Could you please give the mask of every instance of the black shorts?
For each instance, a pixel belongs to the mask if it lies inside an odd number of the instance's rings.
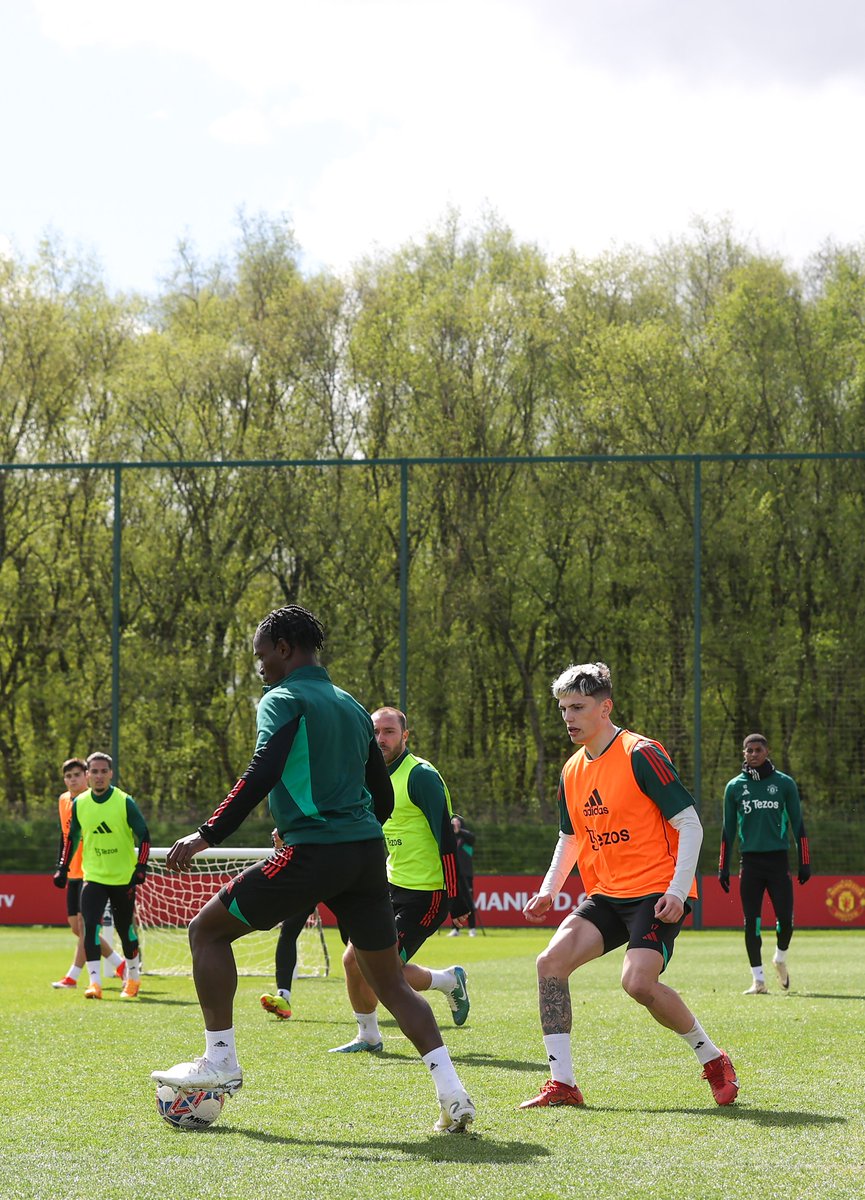
[[[302,844],[286,846],[243,871],[220,890],[218,896],[227,909],[240,920],[254,929],[270,929],[280,922],[302,913],[307,914],[317,903],[326,903],[357,949],[372,951],[386,949],[396,943],[397,937],[385,870],[386,852],[383,838],[365,841],[331,844]]]
[[[81,910],[80,907],[81,891],[83,883],[82,877],[75,879],[68,879],[66,889],[66,907],[68,917],[73,917],[79,914]]]
[[[597,895],[588,898],[575,910],[576,914],[596,926],[603,936],[604,954],[626,943],[629,949],[651,949],[660,953],[664,958],[663,972],[672,957],[674,941],[692,907],[686,902],[682,919],[675,923],[661,922],[654,914],[654,908],[662,894],[658,893],[633,900],[616,900]]]
[[[398,949],[403,962],[409,961],[426,940],[442,925],[448,914],[447,894],[444,890],[428,891],[418,891],[390,885],[390,894],[398,937]]]

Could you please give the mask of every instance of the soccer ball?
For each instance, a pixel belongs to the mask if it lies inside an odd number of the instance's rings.
[[[221,1112],[225,1099],[225,1091],[179,1091],[170,1085],[158,1085],[156,1092],[156,1105],[159,1115],[174,1127],[189,1130],[202,1130],[213,1124]]]

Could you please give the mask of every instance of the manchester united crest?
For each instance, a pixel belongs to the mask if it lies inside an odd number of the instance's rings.
[[[853,880],[849,879],[841,879],[831,887],[827,889],[825,903],[832,916],[842,922],[846,923],[856,920],[865,914],[865,888]]]

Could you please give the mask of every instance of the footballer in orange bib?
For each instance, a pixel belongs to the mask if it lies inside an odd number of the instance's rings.
[[[691,796],[682,784],[664,747],[659,742],[616,726],[610,718],[613,706],[610,670],[604,662],[570,666],[551,685],[571,741],[579,747],[562,770],[559,788],[560,837],[546,877],[522,911],[531,924],[544,921],[570,872],[577,864],[587,898],[565,918],[537,962],[542,1033],[551,1073],[538,1094],[519,1105],[525,1109],[553,1106],[580,1106],[585,1102],[575,1080],[571,1047],[572,1016],[569,979],[577,968],[625,944],[622,988],[662,1026],[677,1033],[696,1055],[717,1105],[734,1103],[739,1085],[730,1057],[711,1040],[677,992],[659,980],[672,955],[675,940],[696,895],[695,874],[703,830]]]
[[[575,834],[580,874],[587,894],[599,893],[616,898],[634,898],[666,892],[675,872],[680,836],[669,820],[693,805],[693,800],[680,781],[662,744],[626,730],[618,730],[599,758],[593,759],[582,745],[567,762],[562,773],[559,792],[559,805],[563,831]],[[692,879],[686,896],[696,898],[696,882]]]

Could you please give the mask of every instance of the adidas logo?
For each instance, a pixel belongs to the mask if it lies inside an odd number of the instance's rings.
[[[603,801],[597,789],[594,790],[584,804],[583,811],[584,816],[592,816],[608,814],[609,810]]]
[[[104,834],[111,834],[112,830],[104,820],[102,823],[95,828],[94,832]]]

